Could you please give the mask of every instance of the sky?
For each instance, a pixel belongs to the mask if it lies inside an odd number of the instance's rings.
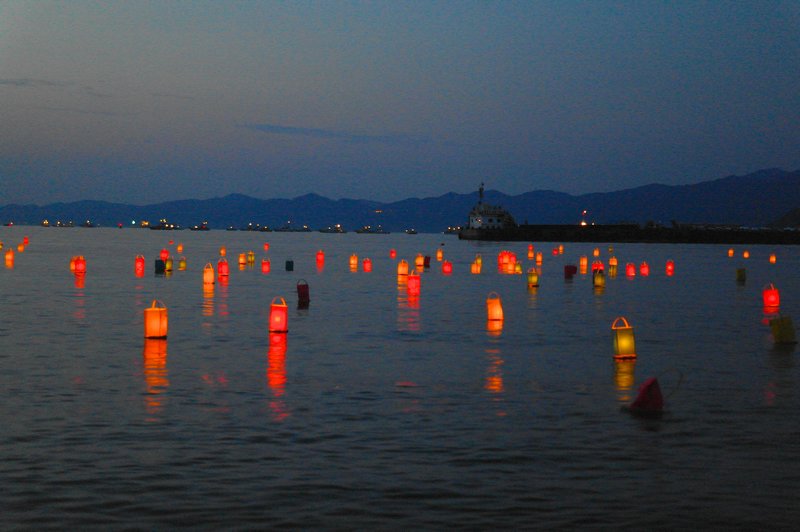
[[[90,199],[143,205],[177,199],[204,199],[238,193],[261,198],[291,198],[306,194],[385,201],[473,192],[481,185],[510,194],[546,189],[576,194],[619,190],[652,183],[689,184],[767,168],[800,169],[800,1],[776,1],[445,1],[88,1],[0,0],[0,204],[65,202]]]

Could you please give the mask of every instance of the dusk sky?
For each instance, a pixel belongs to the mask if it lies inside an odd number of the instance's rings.
[[[575,194],[622,189],[650,183],[687,184],[773,167],[800,170],[800,1],[723,2],[499,1],[254,2],[64,1],[0,0],[0,204],[53,202],[92,199],[139,204],[240,193],[262,198],[289,198],[313,192],[329,197],[387,201],[475,191],[480,183],[511,195],[544,188]]]

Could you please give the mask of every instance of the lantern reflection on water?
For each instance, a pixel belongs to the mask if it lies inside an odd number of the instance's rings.
[[[271,303],[269,322],[269,332],[278,333],[284,333],[288,332],[288,308],[285,301],[282,297],[274,297]]]
[[[281,396],[284,391],[286,383],[286,369],[287,335],[279,333],[269,333],[269,339],[268,356],[267,379],[268,385],[277,397]]]
[[[633,327],[628,324],[627,320],[623,317],[618,317],[612,324],[612,329],[614,332],[614,359],[636,358],[635,347],[635,343]]]
[[[768,320],[775,344],[793,344],[797,343],[796,339],[795,330],[791,317],[787,316],[782,316]]]
[[[144,309],[144,333],[145,338],[166,338],[168,329],[168,311],[164,304],[154,299],[151,305],[151,307]]]
[[[594,271],[592,276],[594,288],[599,288],[601,289],[605,287],[605,275],[602,269]]]
[[[635,380],[634,373],[636,363],[635,359],[619,359],[615,361],[614,381],[618,394],[618,398],[621,402],[628,403],[631,399],[630,393],[634,385]]]
[[[143,357],[143,372],[147,388],[146,404],[148,413],[152,414],[160,412],[163,406],[162,399],[158,396],[168,389],[169,384],[167,366],[167,339],[159,339],[145,338],[144,342]]]

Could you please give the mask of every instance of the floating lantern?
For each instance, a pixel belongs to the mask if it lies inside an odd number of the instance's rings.
[[[220,257],[225,257],[227,252],[225,246],[221,246],[219,250],[219,253]]]
[[[409,265],[408,264],[405,260],[401,260],[398,264],[397,269],[397,275],[400,276],[407,276],[409,271],[408,270]]]
[[[407,285],[406,287],[408,296],[419,296],[421,289],[421,283],[420,276],[415,268],[407,277]]]
[[[174,240],[170,239],[168,242],[169,245],[173,245],[174,244]]]
[[[79,289],[83,289],[85,285],[85,279],[86,275],[84,274],[75,274],[74,277],[74,284],[75,288]]]
[[[592,262],[592,267],[591,269],[593,273],[599,271],[604,271],[604,265],[602,261],[596,260]]]
[[[736,269],[736,282],[739,284],[745,284],[746,280],[746,269],[744,268],[740,268]]]
[[[269,251],[270,245],[270,244],[266,242],[263,244],[263,248],[265,252]]]
[[[642,262],[640,266],[640,274],[643,276],[649,276],[650,271],[649,264],[646,262]]]
[[[165,274],[166,270],[166,265],[165,261],[164,261],[159,258],[155,260],[154,267],[154,271],[156,275],[161,275]]]
[[[636,268],[634,264],[632,263],[627,263],[626,266],[626,276],[630,277],[634,277],[636,274]]]
[[[744,250],[743,253],[743,257],[744,259],[748,259],[750,256],[750,254],[748,250]]]
[[[522,274],[523,272],[522,264],[520,263],[515,263],[513,266],[513,270],[515,274]]]
[[[134,268],[136,276],[143,276],[145,268],[145,257],[141,255],[137,255],[135,258],[135,263]]]
[[[664,399],[658,382],[655,377],[649,377],[640,387],[637,397],[629,407],[629,411],[635,415],[645,417],[660,417],[663,413]]]
[[[563,254],[564,252],[564,247],[563,245],[559,245],[558,248],[559,255]]]
[[[471,268],[470,270],[472,274],[480,274],[481,272],[481,264],[476,261],[475,261],[471,263]]]
[[[23,243],[19,243],[17,247],[17,251],[21,253],[24,252],[25,248],[25,246]]]
[[[612,329],[614,332],[614,359],[636,358],[635,349],[635,343],[633,327],[628,324],[627,320],[623,317],[618,317],[612,324]]]
[[[502,332],[504,320],[487,320],[487,332],[489,336],[500,336]]]
[[[442,264],[442,272],[444,275],[448,275],[452,274],[452,262],[445,260]]]
[[[391,259],[395,259],[397,254],[395,249],[393,248],[391,249],[390,250],[389,255]]]
[[[362,262],[362,267],[363,271],[368,273],[372,271],[372,262],[370,258],[364,258]]]
[[[144,334],[145,338],[166,338],[168,327],[168,311],[165,305],[157,300],[153,300],[151,307],[144,310]]]
[[[165,272],[172,272],[173,270],[173,259],[170,257],[166,259],[165,264]]]
[[[351,271],[356,271],[358,267],[358,257],[356,254],[352,254],[349,260],[349,264]]]
[[[86,259],[82,256],[78,256],[75,258],[74,269],[74,273],[79,275],[86,273]]]
[[[665,272],[667,276],[672,276],[674,273],[674,261],[672,260],[666,260]]]
[[[734,250],[733,248],[729,248],[727,253],[728,257],[733,257],[734,255]]]
[[[185,271],[187,267],[187,263],[186,258],[182,256],[179,260],[179,268],[178,266],[179,271]]]
[[[572,279],[573,276],[577,273],[578,269],[575,265],[565,265],[564,268],[564,275],[565,279]]]
[[[262,274],[266,274],[270,273],[271,267],[271,265],[270,260],[265,258],[266,259],[262,259],[261,264],[261,270]]]
[[[482,266],[482,255],[479,253],[477,253],[475,257],[475,263],[476,263],[480,266]]]
[[[303,278],[297,282],[298,308],[307,308],[310,302],[309,285]]]
[[[443,260],[443,250],[440,248],[438,248],[436,252],[436,259],[439,263],[440,262]]]
[[[587,273],[588,265],[588,258],[585,256],[581,256],[579,260],[579,271],[581,275],[583,275]]]
[[[762,293],[763,303],[765,308],[772,308],[780,306],[780,296],[779,291],[771,282],[768,286],[763,289]]]
[[[500,321],[504,320],[504,317],[502,305],[500,297],[495,291],[488,294],[486,301],[487,311],[487,319],[490,321]]]
[[[617,267],[618,265],[618,260],[615,256],[611,256],[608,261],[609,265],[609,267]]]
[[[423,255],[421,253],[416,255],[415,262],[415,268],[420,271],[424,269],[425,264],[425,260]]]
[[[285,263],[285,270],[288,271],[293,271],[294,267],[294,261],[292,260],[286,260]]]
[[[206,285],[214,285],[214,269],[211,263],[207,263],[203,270],[203,283]]]
[[[539,287],[539,276],[537,270],[534,268],[530,268],[527,272],[527,283],[529,288],[534,287]]]
[[[251,249],[247,254],[247,262],[249,265],[253,265],[255,262],[255,254]]]
[[[552,254],[553,256],[557,256],[559,254],[557,246],[552,249]]]
[[[323,263],[325,259],[325,255],[323,251],[324,250],[318,250],[318,251],[316,254],[316,262],[319,263]]]
[[[177,253],[183,253],[184,248],[182,243],[179,243],[176,248]]]
[[[776,258],[776,254],[772,253],[769,257],[769,261],[771,264],[775,264],[777,259]]]
[[[794,326],[791,317],[787,316],[781,316],[769,320],[769,323],[773,337],[774,342],[778,344],[797,344]]]
[[[241,267],[242,266],[246,265],[247,261],[247,258],[245,253],[240,253],[238,257],[238,263]]]
[[[288,332],[288,308],[284,299],[280,297],[276,297],[271,301],[269,324],[269,332],[274,333],[283,333]]]
[[[7,251],[6,249],[5,256],[4,254],[6,266],[10,266],[13,267],[14,259],[14,252],[12,249],[8,249]],[[71,261],[70,266],[71,270],[74,270],[74,261]]]
[[[594,271],[592,276],[594,288],[599,288],[601,289],[605,287],[605,275],[602,269]]]
[[[528,246],[527,255],[527,259],[530,260],[534,260],[535,258],[535,252],[533,244],[529,244]]]
[[[75,268],[75,264],[76,256],[72,256],[69,263],[69,268],[71,272],[74,272]],[[13,261],[13,251],[14,250],[11,249],[7,250],[5,256],[6,260],[8,260],[10,254],[10,257]]]
[[[165,248],[160,251],[160,258],[161,260],[166,262],[166,261],[169,256],[169,251]]]
[[[541,252],[537,252],[535,261],[537,266],[541,266],[543,261],[542,253]]]
[[[218,260],[217,268],[217,272],[220,277],[229,277],[229,267],[228,263],[224,255]]]
[[[599,257],[600,256],[600,252],[599,248],[594,248],[593,252],[593,256],[595,257]]]
[[[430,265],[431,257],[426,255],[423,259],[423,265],[425,269],[431,268],[430,267]]]
[[[29,244],[29,238],[28,236],[24,236],[23,241],[23,245],[26,246]]]

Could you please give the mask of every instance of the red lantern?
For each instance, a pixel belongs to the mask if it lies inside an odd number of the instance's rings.
[[[298,308],[307,308],[310,302],[309,285],[304,279],[297,282]]]
[[[372,271],[372,262],[370,258],[364,258],[362,262],[362,267],[364,272],[368,272],[367,273]]]
[[[77,256],[75,259],[74,273],[78,275],[86,273],[86,259],[82,256]]]
[[[219,259],[217,267],[218,276],[223,277],[229,277],[229,266],[227,261],[224,256]]]
[[[452,274],[452,263],[449,261],[445,260],[442,264],[442,270],[443,274],[448,275]]]
[[[266,242],[265,242],[263,246],[264,251],[267,252],[269,250],[270,246],[270,244]]]
[[[646,262],[642,262],[640,266],[640,274],[643,276],[649,276],[650,271],[649,264]]]
[[[325,255],[323,251],[321,250],[319,250],[316,254],[316,262],[319,263],[323,263],[325,259]]]
[[[636,274],[636,268],[634,264],[632,263],[627,263],[626,266],[626,276],[630,277],[634,277]]]
[[[160,251],[160,258],[162,261],[166,261],[169,256],[169,251],[165,248]]]
[[[396,250],[393,248],[391,248],[389,254],[391,259],[395,259],[396,257]]]
[[[604,265],[602,261],[597,260],[592,262],[592,272],[594,273],[598,271],[604,271]]]
[[[164,304],[156,300],[153,300],[151,307],[144,310],[144,328],[145,338],[166,338],[168,329],[168,312]]]
[[[135,272],[136,276],[140,277],[144,275],[145,267],[145,257],[141,255],[137,255],[135,259]]]
[[[665,272],[667,276],[672,276],[674,273],[674,261],[672,260],[667,260],[665,268]]]
[[[770,308],[779,307],[780,305],[780,299],[779,290],[771,283],[762,291],[762,295],[764,307]]]
[[[266,259],[262,259],[261,266],[261,270],[262,274],[266,274],[270,273],[271,267],[271,265],[270,260],[265,258]]]
[[[276,297],[271,301],[269,324],[269,332],[276,333],[283,333],[288,332],[288,308],[284,299],[280,297]]]
[[[415,268],[415,270],[407,276],[407,296],[419,296],[421,289],[421,279]]]
[[[29,244],[29,238],[28,236],[24,236],[23,241],[23,245],[26,246]]]

